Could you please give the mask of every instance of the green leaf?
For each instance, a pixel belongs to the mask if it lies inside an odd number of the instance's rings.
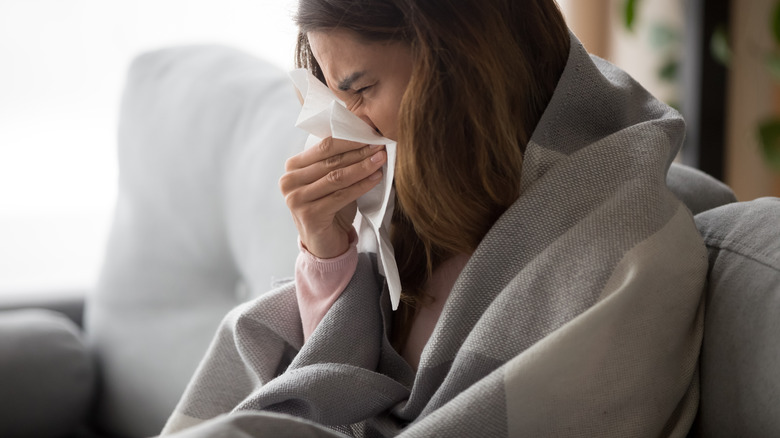
[[[776,44],[780,45],[780,0],[774,4],[775,5],[771,20],[771,25],[772,31]]]
[[[767,56],[765,60],[766,66],[769,71],[772,75],[774,79],[780,81],[780,53],[775,52]]]
[[[776,170],[780,171],[780,120],[776,118],[766,120],[759,124],[758,131],[759,140],[763,154],[767,163]]]
[[[724,26],[719,26],[713,33],[710,42],[710,52],[712,57],[721,64],[727,67],[729,66],[731,57],[731,50],[728,43],[728,36]]]
[[[662,81],[667,82],[674,83],[678,76],[680,62],[675,59],[668,59],[660,68],[658,71],[658,76]]]
[[[651,27],[650,34],[650,42],[652,47],[657,50],[660,50],[681,41],[681,36],[678,30],[664,23],[656,23]]]
[[[637,4],[639,0],[625,0],[624,5],[623,15],[625,28],[630,32],[634,32],[634,26],[636,18],[636,12]]]

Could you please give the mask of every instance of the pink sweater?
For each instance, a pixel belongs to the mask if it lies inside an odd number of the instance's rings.
[[[357,233],[353,231],[350,236],[350,246],[346,253],[331,259],[321,259],[314,256],[299,242],[300,253],[296,261],[295,282],[299,309],[303,324],[304,341],[308,339],[333,304],[347,286],[356,269],[358,260],[357,245]],[[435,270],[432,277],[426,285],[426,293],[434,299],[429,303],[422,306],[415,316],[406,346],[401,354],[416,371],[423,350],[434,329],[445,303],[456,280],[468,261],[470,256],[463,253],[448,260]]]

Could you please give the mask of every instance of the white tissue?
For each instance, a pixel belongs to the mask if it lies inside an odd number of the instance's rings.
[[[387,161],[383,168],[383,177],[378,185],[357,200],[358,210],[362,218],[360,222],[360,245],[365,244],[365,236],[370,235],[375,236],[377,244],[377,253],[380,263],[380,272],[387,280],[393,310],[396,310],[400,301],[401,288],[400,279],[389,234],[390,221],[393,211],[392,198],[392,186],[396,156],[396,142],[378,135],[375,130],[347,109],[345,104],[335,96],[329,88],[304,68],[289,72],[293,82],[305,100],[295,126],[310,132],[305,148],[310,147],[329,137],[368,144],[386,145]]]

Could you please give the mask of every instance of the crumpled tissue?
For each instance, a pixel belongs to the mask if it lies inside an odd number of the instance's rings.
[[[303,105],[295,126],[310,133],[305,148],[310,147],[329,137],[368,144],[385,145],[387,160],[384,166],[382,179],[378,185],[357,200],[359,224],[359,247],[370,248],[365,238],[372,235],[377,243],[376,250],[380,264],[380,272],[387,280],[393,310],[397,309],[400,301],[401,287],[400,279],[389,232],[390,223],[393,211],[393,182],[396,157],[396,142],[381,136],[361,119],[347,109],[345,103],[338,99],[327,86],[305,69],[296,69],[289,73],[295,86],[303,97]]]

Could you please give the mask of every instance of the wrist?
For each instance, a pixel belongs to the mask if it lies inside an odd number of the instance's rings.
[[[337,235],[332,234],[325,238],[317,238],[315,239],[299,237],[299,248],[315,258],[322,260],[333,259],[341,256],[348,252],[351,247],[356,245],[357,238],[357,234],[353,227],[350,226],[349,230],[345,230]]]

